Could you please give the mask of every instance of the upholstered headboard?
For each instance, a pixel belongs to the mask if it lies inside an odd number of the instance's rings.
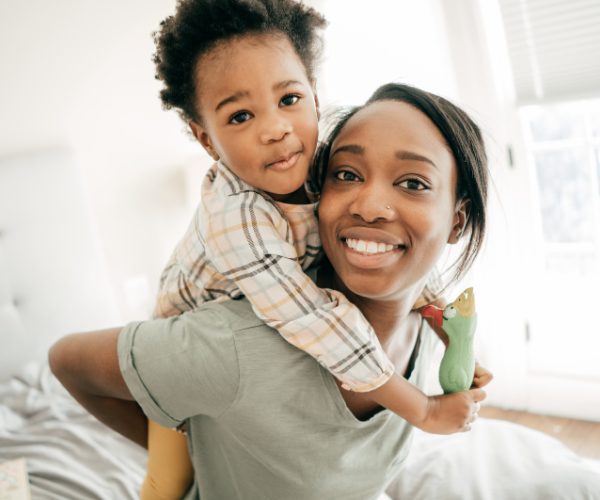
[[[87,205],[80,174],[69,153],[62,149],[0,158],[0,382],[15,373],[28,361],[45,362],[47,350],[53,341],[64,334],[83,330],[113,326],[119,323],[117,308],[110,287],[105,267]]]

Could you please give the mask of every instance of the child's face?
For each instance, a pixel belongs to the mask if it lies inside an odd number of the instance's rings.
[[[201,57],[197,66],[196,98],[202,124],[191,122],[190,126],[195,136],[214,159],[220,159],[245,182],[270,194],[276,199],[295,192],[303,186],[316,148],[318,128],[317,100],[303,64],[286,36],[258,35],[231,40],[219,45]]]

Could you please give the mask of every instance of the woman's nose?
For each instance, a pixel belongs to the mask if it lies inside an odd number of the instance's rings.
[[[291,121],[277,112],[264,117],[262,121],[260,133],[260,141],[264,144],[280,141],[287,135],[291,133],[293,129]]]
[[[396,211],[393,203],[389,202],[390,196],[386,195],[385,191],[376,187],[370,187],[364,186],[361,191],[351,204],[350,207],[351,215],[358,217],[369,223],[379,221],[385,221],[392,220],[396,215]]]

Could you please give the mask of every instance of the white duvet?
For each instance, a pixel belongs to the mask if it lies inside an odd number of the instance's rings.
[[[600,500],[600,461],[582,459],[559,441],[547,435],[513,423],[498,420],[480,419],[473,426],[471,432],[446,436],[426,434],[418,430],[403,471],[387,490],[391,499],[464,500]]]
[[[136,499],[145,469],[146,454],[143,449],[122,437],[94,419],[73,400],[50,373],[48,367],[31,364],[24,369],[20,375],[0,385],[0,462],[22,457],[26,459],[31,491],[33,500],[121,500]]]
[[[69,396],[49,372],[48,367],[31,364],[20,375],[0,385],[0,462],[22,457],[26,458],[33,500],[136,500],[145,469],[146,454],[144,450],[110,430],[90,416]],[[417,432],[406,464],[398,478],[386,491],[393,500],[600,500],[600,462],[580,458],[556,440],[545,435],[510,423],[481,419],[470,433],[447,436],[437,436]]]

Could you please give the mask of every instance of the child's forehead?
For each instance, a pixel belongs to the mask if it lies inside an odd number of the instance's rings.
[[[244,92],[248,93],[257,92],[273,87],[282,82],[294,81],[310,85],[310,80],[305,66],[287,36],[275,33],[264,34],[246,35],[242,37],[236,37],[222,41],[199,57],[195,72],[195,82],[197,95],[201,102],[209,95]]]
[[[278,52],[284,57],[297,60],[304,66],[297,52],[288,36],[283,33],[277,32],[246,34],[238,36],[234,36],[226,39],[220,40],[199,55],[196,66],[196,71],[202,72],[211,70],[216,65],[230,65],[233,61],[237,62],[250,54],[262,55],[268,52]]]

